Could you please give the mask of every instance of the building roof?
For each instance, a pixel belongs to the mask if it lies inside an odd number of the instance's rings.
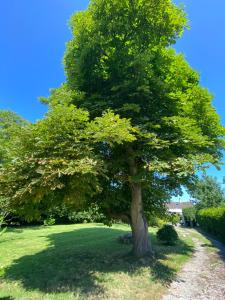
[[[174,209],[172,210],[177,209],[181,209],[189,207],[192,207],[193,205],[193,203],[191,202],[171,202],[167,204],[166,203],[166,207],[169,209]]]

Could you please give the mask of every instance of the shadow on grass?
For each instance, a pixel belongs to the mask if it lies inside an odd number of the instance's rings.
[[[31,255],[24,256],[14,261],[5,271],[4,279],[11,281],[20,281],[25,289],[30,290],[38,290],[42,292],[53,293],[69,292],[78,293],[84,297],[90,294],[97,295],[104,293],[101,283],[104,279],[105,274],[110,273],[123,272],[127,274],[134,275],[141,270],[141,266],[149,268],[149,275],[155,281],[159,281],[163,284],[167,285],[176,277],[176,271],[172,268],[163,263],[167,255],[175,253],[178,254],[191,254],[193,249],[180,240],[177,246],[164,246],[157,244],[155,236],[151,236],[157,252],[156,258],[147,258],[136,260],[129,254],[130,246],[119,244],[116,239],[120,235],[125,232],[117,229],[98,227],[94,228],[78,229],[74,231],[47,235],[50,242],[49,247],[41,252]]]

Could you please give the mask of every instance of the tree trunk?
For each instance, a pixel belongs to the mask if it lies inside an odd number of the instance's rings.
[[[132,178],[130,184],[131,188],[131,194],[132,198],[131,205],[131,224],[133,240],[133,254],[137,257],[141,257],[151,253],[152,251],[148,231],[148,226],[146,218],[144,214],[143,208],[142,197],[142,188],[140,183],[133,182]],[[132,149],[128,149],[129,159],[129,166],[131,178],[138,174],[137,165],[134,158]]]
[[[132,184],[131,188],[132,190],[131,214],[132,226],[131,224],[132,229],[133,243],[133,252],[136,257],[141,257],[151,253],[151,249],[148,231],[148,226],[147,221],[144,215],[142,203],[142,189],[140,185],[138,184]]]

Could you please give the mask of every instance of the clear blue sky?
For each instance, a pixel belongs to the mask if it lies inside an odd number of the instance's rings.
[[[69,17],[75,11],[85,9],[88,4],[89,0],[0,0],[0,7],[0,109],[12,109],[24,117],[32,121],[42,117],[47,108],[37,101],[38,96],[47,96],[49,88],[59,86],[64,80],[62,61],[66,41],[70,39],[70,32],[68,26]],[[215,96],[214,105],[217,111],[221,116],[223,124],[225,125],[225,38],[224,30],[225,26],[225,0],[175,0],[176,3],[185,3],[186,11],[190,20],[191,30],[186,31],[183,37],[176,45],[177,50],[184,53],[191,66],[200,72],[202,84],[207,87]],[[218,172],[211,168],[209,174],[216,176],[221,180],[225,170]]]

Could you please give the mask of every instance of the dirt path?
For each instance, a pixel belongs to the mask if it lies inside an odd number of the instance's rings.
[[[161,300],[209,300],[225,300],[225,247],[220,243],[214,240],[213,243],[217,248],[208,247],[209,243],[204,243],[204,238],[198,233],[193,230],[189,230],[181,229],[182,234],[190,234],[195,244],[195,251],[193,256],[178,275],[177,279],[172,283],[167,294]]]

